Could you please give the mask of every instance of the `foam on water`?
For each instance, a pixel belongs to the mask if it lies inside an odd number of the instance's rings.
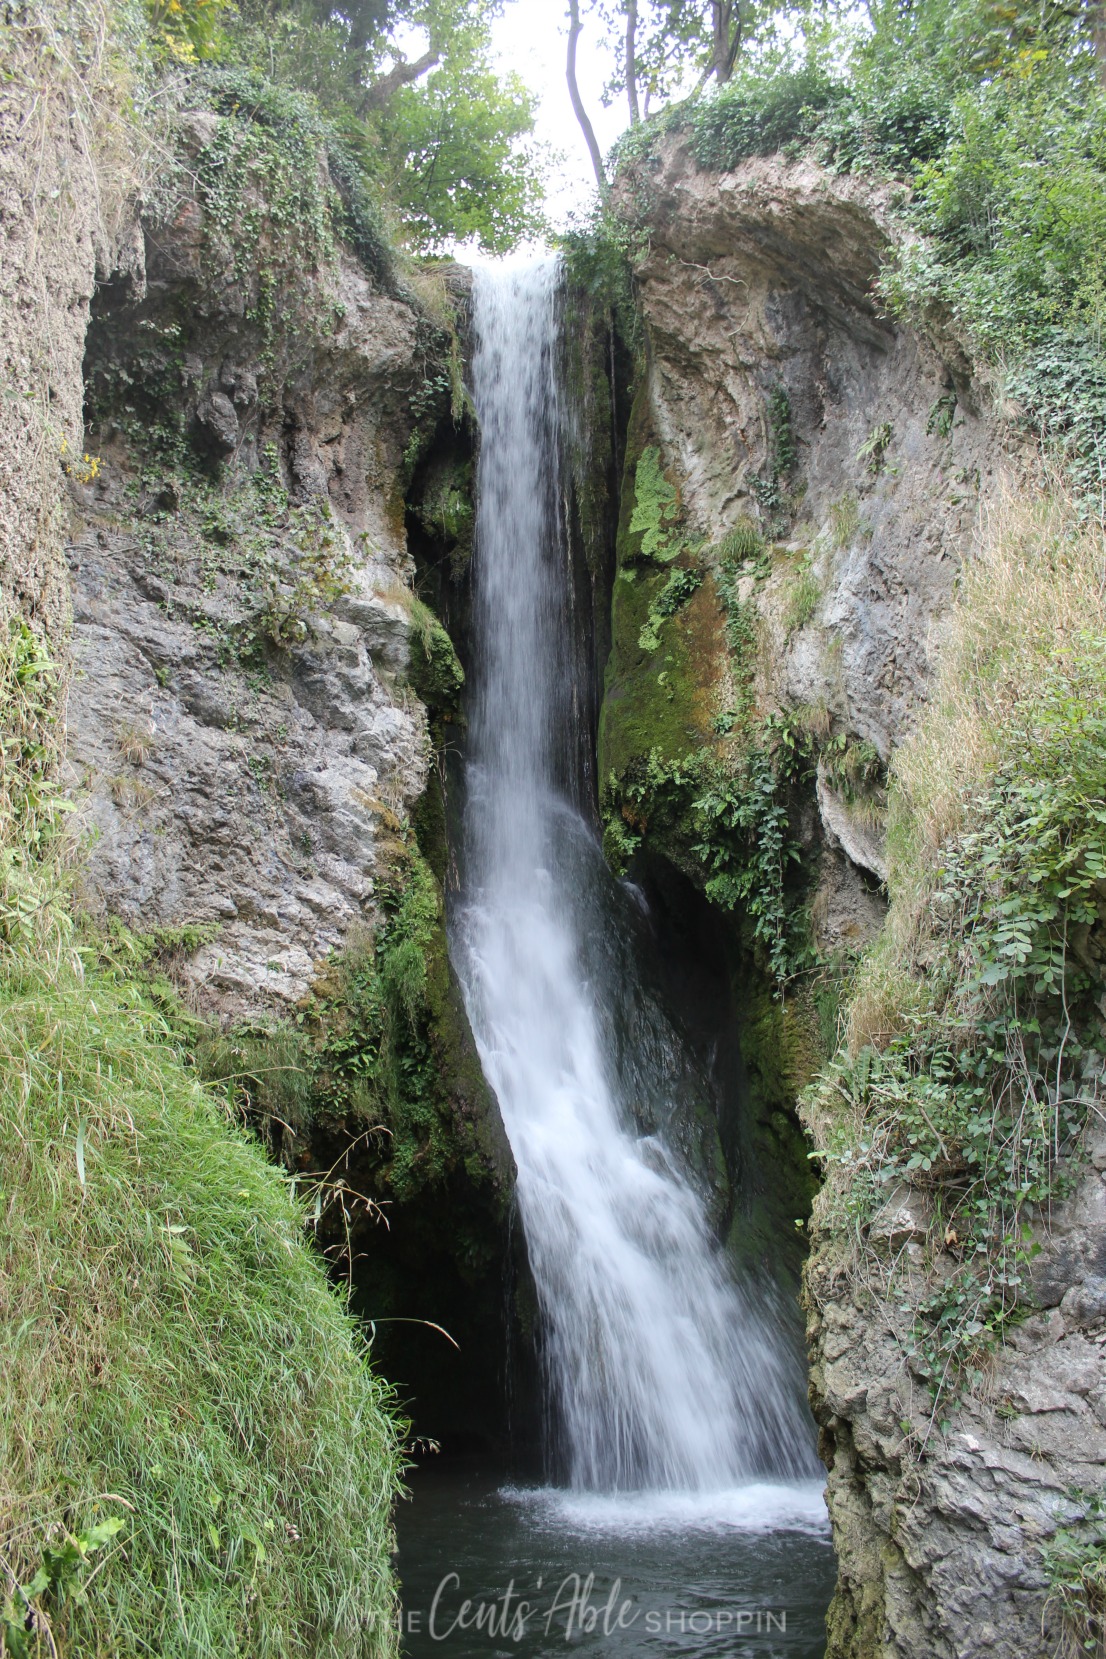
[[[737,1531],[743,1533],[791,1531],[819,1537],[828,1536],[829,1524],[822,1482],[757,1483],[714,1492],[661,1491],[619,1495],[583,1493],[554,1488],[505,1488],[501,1495],[527,1512],[532,1520],[553,1530],[585,1535],[591,1533],[628,1537],[642,1532],[651,1534]]]

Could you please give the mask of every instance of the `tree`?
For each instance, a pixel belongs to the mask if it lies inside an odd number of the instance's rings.
[[[631,127],[658,105],[687,88],[700,93],[711,79],[722,85],[731,80],[739,57],[758,29],[771,24],[780,12],[807,10],[807,0],[724,0],[594,0],[590,9],[602,28],[607,48],[616,56],[617,66],[605,90],[605,102],[625,94]],[[570,45],[583,26],[578,0],[570,3]],[[576,109],[579,95],[573,93],[570,65],[570,91]]]
[[[543,230],[541,172],[531,151],[521,142],[533,127],[533,95],[514,74],[500,80],[482,52],[452,52],[418,84],[398,87],[372,122],[387,164],[387,192],[401,212],[408,238],[424,251],[440,252],[451,242],[475,239],[486,252],[500,253]]]
[[[578,0],[569,0],[569,25],[566,66],[567,83],[572,106],[589,152],[601,199],[606,200],[609,194],[609,186],[606,177],[601,154],[592,123],[586,112],[579,90],[576,65],[577,59],[577,45],[582,26]]]
[[[501,252],[545,228],[541,211],[542,177],[538,156],[524,141],[533,129],[534,99],[516,76],[499,76],[491,62],[491,24],[508,0],[292,0],[238,0],[238,49],[261,74],[313,94],[341,134],[342,147],[361,174],[376,179],[399,212],[408,241],[422,250],[439,251],[455,240],[475,238],[486,251]],[[400,48],[416,29],[416,48]]]
[[[711,0],[711,39],[712,53],[707,78],[712,74],[719,84],[724,84],[731,79],[735,63],[742,46],[743,29],[742,0]]]

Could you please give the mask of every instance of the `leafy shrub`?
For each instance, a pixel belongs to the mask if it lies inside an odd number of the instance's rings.
[[[664,620],[675,614],[694,594],[702,584],[702,573],[696,569],[680,568],[673,571],[656,597],[650,604],[648,616],[639,636],[639,644],[642,650],[655,651],[660,647],[660,628]]]
[[[811,136],[819,158],[838,172],[883,171],[909,179],[918,165],[942,154],[952,127],[951,94],[947,83],[929,66],[906,62],[867,78],[857,78],[829,104]]]
[[[948,146],[918,171],[918,196],[911,216],[927,237],[903,251],[895,268],[884,274],[883,287],[894,310],[917,319],[943,308],[958,320],[979,356],[1001,367],[1024,424],[1044,438],[1088,499],[1101,508],[1104,456],[1102,442],[1106,358],[1101,343],[1106,260],[1106,101],[1096,82],[1062,64],[1034,63],[1023,76],[1001,76],[953,103]]]
[[[675,845],[684,864],[693,868],[708,899],[726,911],[741,910],[773,976],[782,984],[808,959],[808,929],[795,876],[801,867],[801,853],[793,834],[787,792],[808,771],[809,755],[772,743],[768,728],[760,741],[746,743],[739,761],[730,767],[705,748],[681,760],[669,760],[655,750],[620,777],[611,774],[604,791],[605,853],[615,869],[624,869],[648,832]]]
[[[428,864],[413,844],[396,863],[391,881],[381,892],[384,915],[370,949],[349,952],[337,964],[335,987],[321,998],[315,1017],[314,1089],[318,1108],[343,1117],[354,1115],[387,1128],[387,1187],[400,1200],[442,1176],[453,1153],[449,1114],[435,1057],[435,1025],[442,1013],[430,981],[443,960],[442,896]]]
[[[746,157],[802,147],[813,138],[825,113],[846,95],[842,84],[814,63],[807,63],[795,68],[772,66],[737,77],[713,97],[698,105],[689,116],[692,152],[701,167],[722,171],[730,170]]]
[[[221,25],[229,0],[147,0],[146,9],[154,46],[179,63],[192,64],[212,56],[221,45]]]

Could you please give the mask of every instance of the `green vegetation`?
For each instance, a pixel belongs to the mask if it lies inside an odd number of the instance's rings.
[[[814,616],[822,596],[822,582],[817,572],[812,554],[807,552],[799,561],[793,573],[787,590],[784,620],[786,630],[789,635],[803,628]]]
[[[770,536],[785,533],[792,511],[791,486],[798,459],[797,447],[792,422],[789,396],[785,387],[778,385],[772,389],[768,399],[768,411],[770,438],[768,460],[762,472],[750,480],[765,525]]]
[[[738,913],[771,978],[783,984],[809,959],[800,857],[792,820],[795,792],[810,783],[811,750],[794,732],[757,718],[752,688],[756,662],[754,611],[737,594],[741,575],[763,573],[764,544],[753,522],[743,519],[713,553],[688,538],[678,493],[664,472],[659,447],[645,441],[643,399],[636,405],[625,472],[633,487],[623,492],[612,610],[613,641],[600,724],[600,759],[605,853],[613,868],[622,873],[645,843],[683,869],[721,910]],[[715,708],[719,683],[732,687],[731,703],[722,715]]]
[[[60,1649],[89,1654],[335,1654],[391,1651],[390,1510],[397,1468],[395,1433],[383,1391],[302,1236],[303,1217],[284,1179],[231,1125],[218,1105],[187,1072],[138,994],[94,976],[47,975],[17,957],[6,962],[0,988],[6,1219],[0,1269],[6,1315],[3,1332],[3,1458],[7,1488],[0,1538],[5,1564],[21,1584],[33,1584],[44,1554],[110,1517],[123,1526],[80,1596],[41,1589],[34,1652],[47,1651],[47,1628]]]
[[[639,635],[639,647],[647,652],[659,649],[661,624],[686,604],[702,583],[702,573],[694,569],[680,568],[672,572],[658,594],[650,602],[648,618]]]
[[[748,53],[716,95],[671,107],[624,139],[620,159],[630,181],[647,179],[649,153],[664,131],[683,130],[701,167],[727,171],[751,155],[809,153],[835,171],[865,173],[910,185],[898,208],[908,232],[898,258],[881,276],[889,308],[942,337],[951,325],[977,361],[989,369],[1017,417],[1059,456],[1083,501],[1100,504],[1106,407],[1106,360],[1102,346],[1106,204],[1106,101],[1095,50],[1096,8],[1009,9],[985,0],[924,0],[916,6],[874,6],[869,30],[810,26],[804,46]],[[931,417],[947,436],[956,398]],[[886,439],[866,457],[875,472],[882,465]]]
[[[1068,1496],[1085,1511],[1083,1521],[1059,1529],[1042,1552],[1050,1589],[1050,1603],[1058,1608],[1064,1625],[1078,1645],[1077,1651],[1092,1654],[1101,1651],[1106,1632],[1106,1527],[1103,1523],[1104,1507],[1102,1494],[1074,1491]]]
[[[390,1654],[395,1651],[390,1512],[400,1464],[388,1392],[371,1372],[359,1338],[303,1237],[304,1213],[287,1180],[231,1122],[224,1101],[201,1086],[144,989],[120,964],[129,951],[145,959],[195,942],[182,936],[129,943],[117,933],[102,970],[78,941],[65,903],[52,667],[35,635],[16,621],[0,658],[0,728],[3,732],[0,913],[0,1114],[5,1142],[0,1243],[0,1458],[6,1475],[0,1513],[3,1648],[12,1655],[242,1655]]]
[[[680,519],[680,504],[677,491],[661,469],[659,449],[651,445],[643,450],[637,463],[634,482],[634,505],[629,524],[631,535],[640,535],[639,551],[641,557],[667,563],[675,559],[682,550],[682,542],[675,532]]]
[[[533,126],[533,97],[515,75],[498,76],[491,65],[489,27],[495,7],[486,0],[423,0],[358,6],[357,18],[315,0],[289,5],[250,0],[236,9],[219,0],[146,0],[154,67],[171,69],[174,96],[180,86],[186,107],[216,107],[227,121],[201,171],[216,206],[256,171],[269,172],[267,197],[282,235],[264,244],[274,263],[297,254],[297,243],[325,240],[332,220],[384,283],[390,276],[389,240],[397,239],[419,251],[435,251],[451,240],[473,237],[488,251],[501,252],[542,228],[539,161],[523,141]],[[429,50],[409,61],[397,43],[405,30],[424,30]],[[283,170],[279,154],[288,147],[301,165]],[[248,236],[238,249],[252,271]]]
[[[1032,1222],[1045,1202],[1064,1191],[1070,1159],[1101,1094],[1104,1045],[1098,1007],[1105,957],[1099,899],[1106,874],[1106,726],[1101,713],[1106,683],[1106,618],[1100,580],[1104,539],[1057,503],[1036,508],[1009,505],[993,518],[983,554],[966,570],[931,707],[916,738],[898,752],[891,767],[889,857],[892,907],[888,930],[860,971],[849,1011],[848,1042],[808,1102],[830,1171],[829,1186],[857,1225],[896,1183],[919,1186],[930,1200],[940,1269],[915,1320],[916,1362],[930,1379],[938,1414],[977,1378],[984,1355],[1024,1306]]]
[[[336,259],[339,237],[352,245],[368,271],[385,287],[395,283],[394,258],[384,224],[382,195],[359,169],[347,136],[309,93],[273,82],[257,69],[230,64],[208,64],[190,77],[183,91],[187,107],[217,112],[221,118],[209,141],[200,149],[194,171],[196,193],[205,213],[205,261],[214,278],[230,270],[247,293],[247,316],[273,332],[282,313],[304,298],[309,284]]]
[[[479,1064],[465,1032],[449,967],[441,886],[413,838],[398,839],[387,882],[378,893],[384,918],[371,937],[352,942],[330,962],[293,1025],[249,1026],[224,1034],[202,1031],[196,1041],[196,1061],[204,1077],[228,1084],[241,1110],[256,1122],[281,1124],[300,1142],[307,1142],[312,1130],[340,1131],[345,1144],[363,1142],[356,1164],[369,1189],[362,1198],[372,1205],[407,1201],[425,1189],[440,1188],[460,1162],[480,1185],[496,1161],[481,1114],[487,1095]]]
[[[792,771],[790,750],[748,742],[739,757],[723,760],[703,748],[681,760],[668,759],[655,749],[619,777],[610,775],[603,798],[608,827],[604,843],[610,861],[623,869],[648,832],[652,845],[695,875],[708,898],[725,911],[739,911],[773,978],[784,983],[806,962],[809,952],[806,918],[795,898],[796,883],[788,878],[802,857],[793,833],[786,790],[801,778],[801,765]]]

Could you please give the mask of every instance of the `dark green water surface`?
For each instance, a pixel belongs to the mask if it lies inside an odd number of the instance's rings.
[[[834,1580],[834,1563],[818,1487],[752,1487],[708,1499],[590,1499],[536,1488],[511,1487],[485,1466],[443,1460],[411,1472],[411,1498],[398,1513],[399,1567],[403,1590],[403,1652],[411,1659],[547,1659],[567,1653],[605,1659],[639,1659],[822,1659],[825,1650],[824,1619]]]

